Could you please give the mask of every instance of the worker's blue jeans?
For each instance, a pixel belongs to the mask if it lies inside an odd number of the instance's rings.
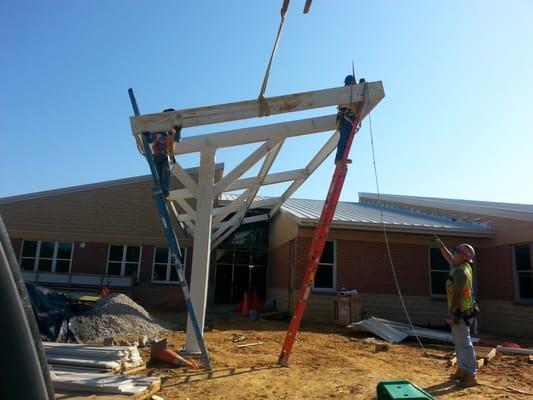
[[[163,155],[157,154],[159,155],[154,155],[154,162],[158,176],[160,180],[161,187],[165,196],[168,196],[169,191],[170,177],[170,167],[168,157]]]
[[[457,362],[457,367],[473,375],[476,373],[476,359],[474,349],[470,335],[470,329],[461,318],[458,323],[453,324],[451,327],[456,352]]]
[[[337,116],[337,124],[340,135],[335,158],[335,163],[342,159],[347,143],[351,133],[353,122],[349,122],[343,116]]]

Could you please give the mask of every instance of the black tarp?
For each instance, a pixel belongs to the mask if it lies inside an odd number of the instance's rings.
[[[70,301],[62,294],[50,289],[30,283],[26,283],[26,287],[37,322],[42,340],[49,341],[67,342],[76,341],[75,333],[71,330],[70,323],[71,319],[89,308],[78,303]]]

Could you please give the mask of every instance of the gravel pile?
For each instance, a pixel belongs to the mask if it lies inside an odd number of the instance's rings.
[[[171,324],[156,320],[141,306],[124,294],[111,294],[96,302],[94,308],[72,319],[72,329],[79,340],[83,342],[88,341],[102,341],[106,338],[114,337],[133,336],[142,336],[146,335],[150,339],[157,338],[161,331],[170,330],[176,328]]]

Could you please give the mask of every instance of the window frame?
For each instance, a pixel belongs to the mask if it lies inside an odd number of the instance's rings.
[[[175,285],[179,284],[179,280],[173,281],[170,280],[171,270],[172,266],[171,261],[171,253],[169,248],[165,246],[159,246],[155,245],[153,249],[152,265],[151,276],[151,283],[162,284]],[[154,277],[155,268],[156,264],[155,260],[156,256],[157,247],[162,248],[166,248],[168,252],[167,257],[167,261],[166,265],[167,269],[166,274],[166,280],[155,280]],[[183,269],[185,275],[186,272],[188,249],[187,247],[181,248],[180,246],[180,251],[182,252],[183,264]],[[156,263],[159,265],[165,265],[162,263]]]
[[[312,288],[312,292],[327,293],[332,293],[336,292],[337,286],[337,240],[326,240],[324,248],[328,242],[333,242],[333,263],[323,263],[319,261],[317,269],[317,273],[321,265],[332,265],[332,272],[333,278],[332,276],[333,288],[319,288],[315,287],[315,279],[313,279]]]
[[[20,252],[18,261],[21,271],[40,273],[47,273],[70,274],[71,272],[73,255],[75,246],[74,247],[74,242],[65,242],[46,240],[27,240],[23,239],[20,248]],[[56,272],[57,261],[66,261],[66,258],[57,258],[59,243],[70,243],[70,253],[68,272]],[[53,253],[52,258],[47,257],[40,257],[41,243],[44,242],[54,242],[54,249]],[[23,256],[24,244],[26,242],[37,242],[36,252],[34,257]],[[41,258],[44,260],[52,260],[52,265],[50,271],[41,271],[38,269],[39,261]],[[22,268],[22,258],[29,259],[33,258],[34,262],[33,268],[31,270]]]
[[[533,304],[533,298],[524,298],[520,297],[520,290],[518,273],[517,266],[515,251],[516,247],[527,246],[529,250],[531,273],[533,277],[532,247],[530,243],[526,242],[527,243],[518,243],[512,245],[512,256],[513,272],[514,290],[514,294],[515,302],[525,304]]]
[[[129,263],[133,264],[133,262],[126,262],[127,250],[128,247],[139,247],[139,259],[137,263],[137,273],[135,279],[137,281],[139,281],[141,265],[143,249],[143,245],[136,245],[114,244],[109,244],[108,247],[106,267],[106,275],[111,276],[129,277],[125,273],[126,264]],[[122,246],[122,254],[120,275],[109,275],[109,266],[110,260],[111,246]],[[110,261],[113,262],[118,263],[118,261]]]
[[[441,250],[437,247],[429,247],[428,250],[429,280],[429,294],[431,298],[438,299],[446,299],[446,295],[445,288],[443,288],[444,292],[445,293],[433,293],[432,288],[433,279],[432,275],[433,271],[438,272],[444,272],[444,270],[439,270],[433,269],[433,267],[431,261],[431,251],[432,249]],[[448,264],[446,272],[447,276],[448,276],[450,271],[450,267]]]

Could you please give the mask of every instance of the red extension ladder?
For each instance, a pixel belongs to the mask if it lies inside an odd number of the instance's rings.
[[[306,271],[292,318],[290,322],[286,336],[278,362],[281,366],[287,366],[289,357],[294,343],[295,337],[299,329],[306,305],[311,292],[313,282],[335,212],[344,183],[347,172],[348,156],[353,140],[359,128],[362,118],[362,112],[365,102],[366,82],[363,94],[363,101],[359,103],[352,127],[341,159],[337,162],[319,222],[315,230],[310,250],[308,255]]]

